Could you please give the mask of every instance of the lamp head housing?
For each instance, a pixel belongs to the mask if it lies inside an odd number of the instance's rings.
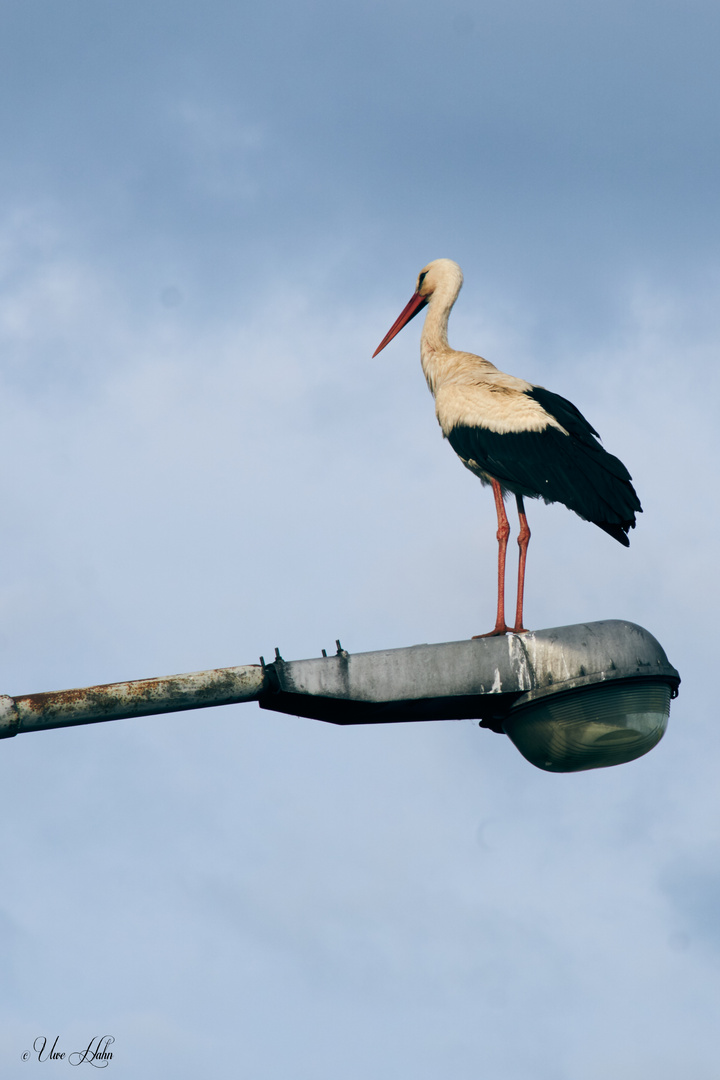
[[[285,662],[280,658],[266,667],[266,689],[260,697],[260,707],[344,725],[475,718],[483,726],[507,735],[527,760],[541,769],[556,772],[577,771],[623,763],[645,754],[661,739],[667,725],[671,697],[676,696],[680,677],[656,639],[640,626],[617,619],[524,633],[352,655],[338,645],[337,655],[313,660]]]

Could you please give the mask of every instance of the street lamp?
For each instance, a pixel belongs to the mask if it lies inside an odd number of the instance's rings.
[[[228,668],[72,690],[0,698],[0,739],[17,733],[256,700],[262,708],[344,725],[473,718],[492,731],[506,734],[527,760],[543,770],[567,772],[620,764],[646,754],[661,738],[667,726],[671,698],[676,696],[681,678],[654,637],[641,627],[617,619],[539,631],[350,655],[338,642],[334,656],[287,662],[277,652],[273,662]]]

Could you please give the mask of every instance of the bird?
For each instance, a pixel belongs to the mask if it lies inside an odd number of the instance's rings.
[[[560,503],[628,548],[628,530],[636,526],[636,514],[643,510],[625,465],[602,447],[598,433],[573,403],[553,392],[501,371],[480,355],[453,349],[448,342],[448,319],[464,281],[460,266],[451,259],[437,259],[427,264],[419,274],[413,295],[372,356],[376,356],[425,307],[427,312],[421,338],[421,362],[443,434],[464,465],[486,485],[492,486],[498,523],[498,590],[495,628],[480,637],[525,633],[523,607],[526,562],[530,533],[523,499],[542,498],[545,503]],[[510,529],[504,503],[509,493],[515,496],[519,521],[519,561],[515,621],[512,630],[505,622],[505,562]]]

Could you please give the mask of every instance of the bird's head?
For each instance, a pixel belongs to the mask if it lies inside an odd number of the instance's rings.
[[[414,294],[393,325],[385,336],[373,355],[376,356],[399,332],[409,322],[428,304],[434,295],[442,296],[448,304],[448,308],[452,306],[459,292],[463,282],[462,272],[457,263],[449,259],[437,259],[427,264],[419,273]]]

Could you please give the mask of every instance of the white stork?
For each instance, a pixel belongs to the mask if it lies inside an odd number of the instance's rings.
[[[485,637],[510,632],[505,620],[504,590],[506,549],[510,530],[503,499],[510,492],[515,495],[520,523],[518,589],[514,633],[523,633],[523,596],[527,549],[530,537],[523,501],[524,496],[562,503],[585,520],[594,523],[625,546],[629,546],[628,529],[635,526],[635,514],[642,509],[625,465],[601,447],[598,434],[572,403],[548,390],[499,371],[492,363],[477,355],[450,348],[447,336],[448,318],[463,283],[462,270],[453,260],[441,259],[429,263],[419,274],[414,295],[372,355],[376,356],[417,313],[428,307],[421,339],[421,363],[436,404],[436,414],[444,435],[467,468],[493,489],[498,521],[498,593],[496,627]]]

